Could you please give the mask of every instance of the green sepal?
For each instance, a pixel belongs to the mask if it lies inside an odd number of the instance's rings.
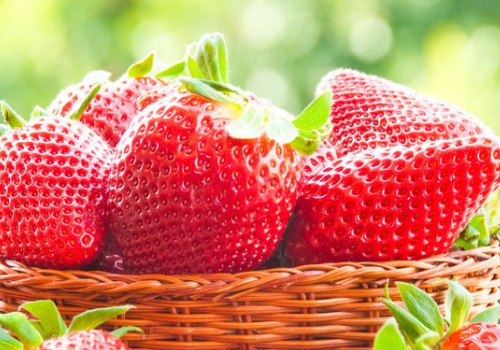
[[[143,77],[150,73],[153,68],[154,64],[155,56],[155,54],[153,51],[141,60],[133,64],[128,68],[127,72],[127,76],[133,78]]]
[[[470,322],[471,323],[484,323],[497,324],[500,319],[500,305],[498,305],[484,310],[475,316],[474,316]]]
[[[156,77],[161,78],[165,80],[170,81],[181,76],[186,74],[186,64],[185,60],[175,63],[161,71],[155,74]]]
[[[234,98],[229,95],[219,91],[199,79],[190,78],[186,77],[179,78],[179,80],[184,86],[188,90],[198,94],[212,100],[227,103],[233,103],[238,104],[242,101],[240,99]]]
[[[393,319],[389,319],[383,326],[379,331],[375,339],[374,346],[373,350],[407,350],[409,349],[406,345],[404,338],[402,334],[398,328],[397,324]]]
[[[292,120],[287,117],[287,113],[277,108],[268,108],[268,119],[266,127],[266,134],[270,139],[274,140],[279,143],[284,144],[291,144],[299,135],[299,131],[294,125]]]
[[[489,246],[493,237],[497,236],[500,232],[500,190],[497,190],[490,196],[483,206],[471,220],[454,243],[452,248],[457,249],[457,248],[466,250],[475,249],[475,248]]]
[[[396,283],[396,284],[407,310],[428,328],[436,332],[441,336],[444,334],[443,319],[438,306],[434,300],[425,292],[412,284],[401,282]]]
[[[116,337],[118,338],[122,338],[125,334],[132,332],[143,334],[144,334],[144,332],[141,328],[130,326],[126,326],[115,330],[112,332],[110,333],[112,334]]]
[[[389,309],[396,320],[403,335],[408,344],[413,348],[418,339],[426,339],[426,345],[433,346],[439,342],[440,337],[438,333],[429,329],[413,315],[396,304],[392,301],[384,299],[383,302]]]
[[[218,82],[227,83],[228,79],[228,66],[227,49],[224,38],[221,33],[210,33],[204,35],[200,40],[190,47],[190,51],[188,55],[188,68],[191,73],[191,69],[196,67],[196,75],[190,75],[195,78],[198,77]],[[192,61],[196,62],[195,66]]]
[[[4,329],[0,328],[0,349],[5,350],[23,350],[24,348],[23,343],[22,343],[13,337],[7,332]]]
[[[226,126],[226,130],[231,137],[242,139],[248,139],[257,138],[262,135],[267,112],[265,108],[257,103],[253,102],[249,102],[244,108],[241,116],[235,120],[231,122]]]
[[[471,220],[466,227],[461,233],[458,239],[453,243],[453,248],[461,248],[467,250],[474,249],[479,247],[488,246],[490,242],[490,231],[488,225],[485,211],[481,209]]]
[[[126,305],[125,306],[102,308],[87,311],[80,314],[74,317],[70,325],[65,334],[70,334],[74,332],[94,329],[103,323],[110,319],[125,313],[131,309],[135,308],[134,306]]]
[[[332,99],[332,95],[330,91],[325,91],[314,100],[301,112],[297,118],[293,120],[293,124],[299,129],[309,131],[316,130],[324,126],[328,121],[330,113],[333,100]]]
[[[68,113],[67,117],[73,120],[75,120],[79,121],[87,108],[94,98],[98,93],[100,90],[102,86],[102,84],[96,84],[87,95],[81,102],[80,104],[75,105],[75,107]]]
[[[332,102],[332,97],[331,92],[325,91],[306,107],[304,110],[293,122],[298,131],[297,137],[291,142],[291,146],[300,153],[306,155],[312,154],[326,138],[330,135],[332,126],[329,118]]]
[[[20,340],[24,345],[24,349],[33,349],[39,346],[43,341],[43,337],[37,330],[30,322],[24,314],[20,312],[13,312],[9,313],[0,315],[0,325],[6,328]]]
[[[47,110],[37,105],[34,108],[30,114],[30,118],[33,119],[35,119],[39,117],[44,117],[49,116],[49,114]]]
[[[26,125],[26,121],[9,105],[4,101],[0,101],[0,112],[4,121],[12,128],[18,128],[22,127]]]
[[[65,334],[67,327],[55,303],[51,300],[41,300],[39,301],[23,303],[22,308],[38,319],[36,326],[44,339],[61,336]]]
[[[450,286],[446,293],[445,300],[445,314],[449,324],[448,334],[450,334],[464,326],[468,320],[473,301],[472,296],[463,286],[453,281],[446,280],[444,281]]]
[[[201,79],[205,78],[199,66],[197,61],[191,56],[187,56],[186,61],[186,65],[187,71],[189,74],[189,76],[195,79]]]
[[[12,130],[9,125],[0,124],[0,136],[1,136],[11,131]]]

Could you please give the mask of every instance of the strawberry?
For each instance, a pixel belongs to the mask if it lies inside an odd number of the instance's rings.
[[[472,295],[458,283],[448,280],[449,288],[445,297],[446,313],[443,317],[436,302],[422,290],[411,284],[400,282],[396,284],[406,309],[392,301],[387,295],[383,301],[394,317],[384,325],[377,335],[374,346],[374,350],[495,350],[500,348],[500,327],[497,323],[500,318],[500,307],[496,306],[485,310],[478,314],[468,322],[473,300]]]
[[[416,92],[411,89],[378,77],[347,69],[338,69],[326,75],[318,87],[318,92],[331,91],[333,98],[331,112],[332,132],[316,153],[304,160],[305,172],[308,177],[313,175],[329,165],[339,157],[371,149],[401,145],[409,146],[421,144],[426,142],[482,135],[492,136],[492,133],[473,116],[457,107]]]
[[[79,268],[89,264],[100,251],[105,231],[106,199],[109,171],[112,153],[107,144],[89,128],[77,121],[79,110],[83,109],[97,91],[97,86],[69,118],[63,118],[52,116],[41,116],[28,123],[24,122],[6,103],[0,102],[6,120],[15,129],[9,130],[0,138],[0,254],[1,258],[14,259],[32,265],[50,268]]]
[[[286,226],[297,197],[297,187],[301,179],[296,149],[303,153],[311,153],[321,141],[327,123],[329,106],[329,94],[322,95],[297,118],[259,99],[254,98],[227,82],[227,60],[225,43],[219,33],[203,36],[198,44],[191,47],[185,61],[167,69],[183,76],[177,82],[179,87],[173,92],[143,98],[143,110],[132,123],[117,148],[117,154],[110,177],[110,229],[123,253],[125,268],[133,273],[163,273],[167,274],[221,272],[234,272],[256,268],[268,258],[276,248]]]
[[[293,265],[339,261],[377,261],[417,259],[447,252],[457,237],[488,197],[500,185],[500,144],[498,139],[481,136],[450,140],[433,141],[420,145],[370,149],[341,157],[310,179],[303,189],[285,247],[287,258]]]
[[[76,350],[127,350],[129,349],[120,339],[113,335],[113,334],[98,330],[91,330],[89,331],[76,332],[69,335],[58,338],[45,341],[42,345],[36,348],[35,350],[65,350],[69,349]]]
[[[480,323],[476,323],[464,327],[450,336],[443,345],[442,350],[468,350],[472,349],[481,350],[496,350],[500,349],[500,326],[496,324]]]
[[[35,318],[35,320],[28,319],[24,313],[16,312],[0,315],[0,326],[5,327],[11,334],[0,328],[2,349],[22,350],[24,349],[45,350],[130,350],[120,338],[130,331],[143,333],[138,327],[123,327],[111,333],[93,329],[110,319],[123,314],[134,307],[130,306],[111,307],[91,310],[75,316],[68,328],[54,302],[49,300],[24,303],[21,308]]]
[[[53,115],[60,116],[66,116],[81,99],[98,83],[102,83],[102,88],[90,105],[82,115],[81,119],[82,123],[88,126],[104,139],[111,147],[115,147],[132,120],[136,115],[138,110],[136,104],[138,97],[148,91],[166,85],[165,81],[157,77],[146,76],[152,69],[155,55],[151,54],[143,60],[132,65],[124,76],[113,82],[109,81],[110,74],[102,71],[89,73],[82,82],[65,88],[48,107],[48,112]]]

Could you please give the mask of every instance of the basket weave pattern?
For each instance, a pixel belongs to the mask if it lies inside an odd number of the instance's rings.
[[[390,294],[394,298],[397,294],[393,281],[410,281],[425,289],[442,304],[446,283],[440,278],[455,278],[473,293],[476,313],[493,304],[500,298],[498,287],[500,283],[500,248],[496,245],[467,252],[458,252],[419,261],[380,263],[345,263],[314,265],[230,274],[172,276],[158,275],[116,275],[100,272],[43,270],[29,268],[21,264],[9,261],[0,263],[0,311],[15,311],[22,302],[41,299],[52,299],[59,305],[64,316],[70,317],[87,309],[128,303],[138,306],[124,317],[108,322],[109,327],[132,325],[145,329],[146,337],[134,334],[125,337],[132,349],[138,350],[169,349],[237,349],[246,350],[269,349],[371,349],[373,339],[378,329],[388,317],[388,312],[380,301],[387,279],[391,281]]]

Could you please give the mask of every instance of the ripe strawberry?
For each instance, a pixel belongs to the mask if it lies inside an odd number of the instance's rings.
[[[402,259],[416,259],[447,252],[456,238],[489,196],[500,184],[500,144],[498,138],[470,137],[461,139],[435,141],[407,147],[399,146],[369,150],[344,156],[335,161],[321,172],[311,178],[303,189],[285,247],[288,259],[293,265],[339,261],[382,261]]]
[[[383,302],[389,308],[395,320],[391,319],[384,325],[377,335],[374,346],[374,350],[493,350],[500,349],[500,327],[497,323],[500,317],[500,306],[493,307],[478,314],[468,322],[473,301],[472,295],[466,289],[456,282],[448,281],[449,287],[445,298],[446,312],[445,318],[442,316],[438,306],[434,300],[422,290],[413,285],[400,282],[396,284],[406,309],[393,302],[387,295]]]
[[[0,257],[17,260],[32,265],[50,268],[80,268],[90,263],[101,249],[105,228],[106,200],[110,162],[112,154],[107,144],[89,128],[75,120],[51,116],[37,118],[26,124],[12,109],[2,102],[3,113],[11,126],[16,127],[0,137]]]
[[[69,335],[45,341],[42,345],[36,348],[35,350],[65,350],[69,349],[74,350],[129,350],[129,348],[118,338],[110,333],[98,330],[86,331],[76,332]]]
[[[136,115],[138,111],[136,103],[139,96],[148,91],[167,84],[162,79],[145,75],[150,72],[153,66],[154,57],[152,53],[142,61],[131,66],[126,75],[113,82],[108,80],[110,74],[102,71],[90,73],[82,82],[65,88],[55,99],[47,109],[50,114],[58,116],[66,116],[74,107],[97,83],[101,83],[102,87],[100,91],[82,116],[81,121],[92,129],[113,147],[115,147],[132,120]]]
[[[90,310],[76,316],[68,328],[65,323],[54,302],[49,300],[24,303],[21,308],[36,318],[36,320],[29,320],[24,313],[18,312],[0,315],[0,326],[4,327],[12,333],[10,334],[0,328],[2,336],[0,343],[5,348],[9,349],[60,350],[130,350],[120,338],[130,331],[143,333],[138,327],[123,327],[111,333],[93,329],[110,319],[123,314],[134,307],[131,306],[112,307]]]
[[[476,323],[467,326],[454,333],[447,339],[443,345],[442,350],[496,350],[500,349],[500,326],[496,324]]]
[[[411,89],[378,77],[347,69],[340,69],[327,74],[318,87],[318,92],[331,91],[333,98],[331,113],[332,131],[327,139],[312,156],[306,158],[304,162],[306,176],[312,176],[332,163],[336,158],[370,149],[400,145],[408,146],[421,144],[425,142],[473,136],[485,134],[492,136],[491,132],[474,117],[461,109],[416,92]]]
[[[134,121],[118,146],[116,160],[112,169],[109,198],[111,231],[122,251],[126,269],[136,273],[170,273],[234,272],[256,268],[264,262],[276,248],[286,226],[296,201],[300,172],[297,166],[298,158],[293,147],[305,152],[312,152],[321,140],[321,129],[328,119],[329,95],[325,94],[296,119],[275,107],[254,99],[227,83],[227,65],[225,45],[221,36],[216,34],[203,37],[193,52],[189,53],[184,67],[190,76],[180,79],[181,88],[177,92],[162,95],[160,99],[148,97],[141,113]]]

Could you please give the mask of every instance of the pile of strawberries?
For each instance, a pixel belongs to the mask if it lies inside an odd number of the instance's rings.
[[[283,256],[289,265],[342,261],[383,261],[399,259],[417,259],[446,252],[500,184],[500,140],[474,117],[460,109],[381,78],[346,69],[332,71],[321,81],[316,99],[297,117],[228,82],[227,49],[221,34],[208,34],[188,47],[185,59],[155,73],[153,54],[130,67],[126,75],[113,82],[107,72],[90,72],[81,83],[65,88],[46,109],[36,108],[27,122],[3,101],[0,108],[6,123],[0,127],[0,217],[0,256],[35,266],[60,269],[106,269],[114,272],[179,274],[188,273],[233,272],[256,269]]]

